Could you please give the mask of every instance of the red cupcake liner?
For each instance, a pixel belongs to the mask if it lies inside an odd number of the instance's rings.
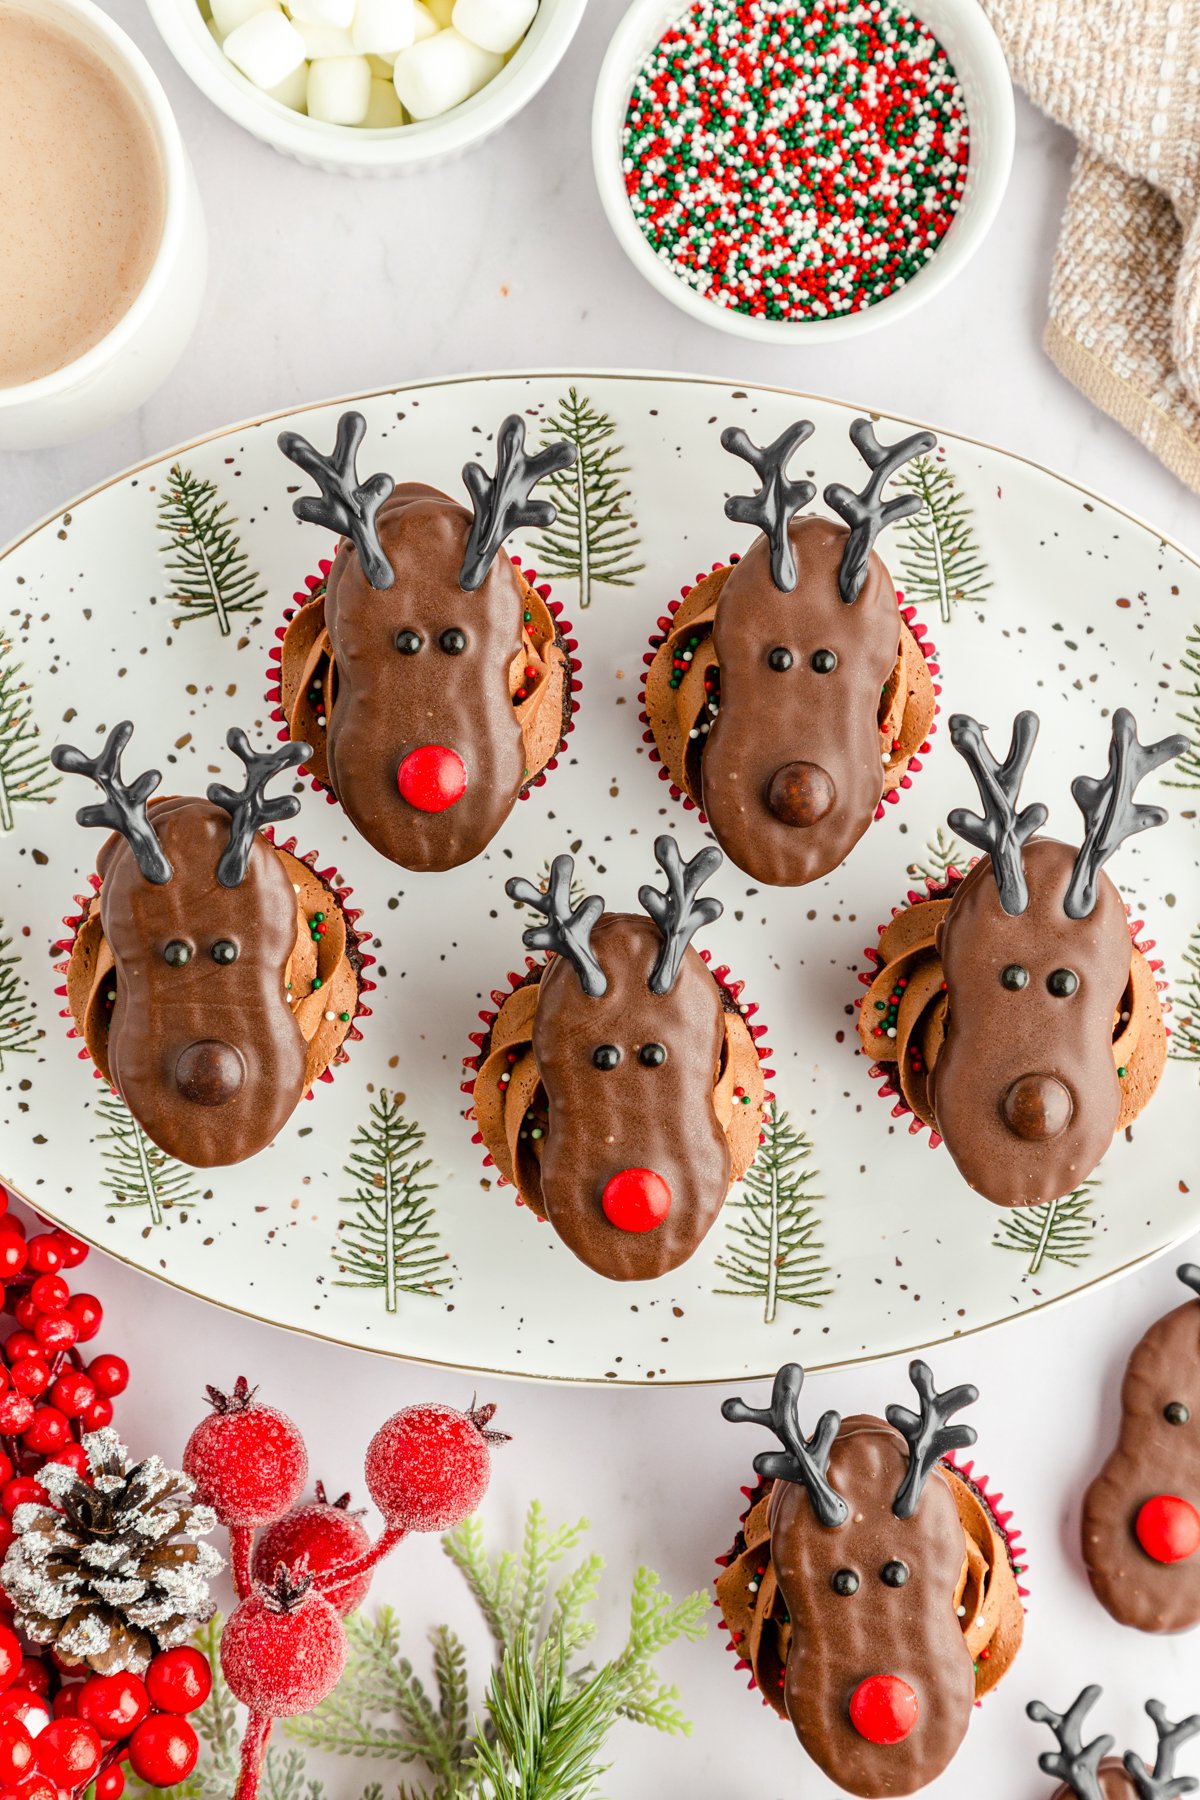
[[[1027,1571],[1026,1552],[1011,1510],[1003,1508],[1004,1492],[993,1489],[990,1478],[977,1472],[974,1462],[961,1462],[951,1451],[941,1459],[968,1481],[983,1503],[999,1536],[1002,1540],[1016,1577],[1018,1593],[1023,1602],[1028,1598],[1028,1590],[1021,1579]],[[767,1477],[759,1477],[753,1486],[742,1486],[739,1491],[747,1503],[739,1516],[739,1529],[729,1550],[715,1557],[714,1562],[718,1568],[727,1569],[745,1549],[743,1528],[750,1514],[772,1484]],[[742,1652],[743,1636],[729,1626],[718,1608],[719,1626],[726,1636],[725,1651],[735,1657],[734,1670],[748,1672],[747,1690],[758,1691],[759,1687],[748,1658]],[[771,1701],[763,1693],[762,1705],[770,1707]]]
[[[265,826],[260,833],[272,846],[294,856],[308,867],[335,896],[345,918],[349,936],[353,938],[357,980],[355,1009],[350,1025],[331,1062],[317,1079],[328,1084],[334,1080],[334,1069],[349,1061],[346,1042],[362,1040],[357,1020],[372,1016],[372,1008],[364,1003],[363,995],[375,991],[377,984],[364,973],[377,960],[365,947],[371,940],[371,933],[359,928],[362,911],[347,904],[354,889],[340,881],[335,867],[317,868],[317,851],[297,852],[295,836],[279,841],[272,826]],[[54,964],[55,972],[64,977],[63,983],[54,990],[56,996],[67,1000],[68,991],[65,979],[69,967],[70,955],[87,916],[93,897],[101,890],[101,877],[95,871],[87,877],[91,892],[73,897],[76,912],[64,915],[62,921],[71,934],[56,941],[51,945],[51,953],[64,959]],[[80,1041],[79,1061],[93,1062],[80,1030],[75,1025],[70,1006],[66,1003],[58,1015],[68,1022],[67,1038]],[[101,1082],[105,1079],[99,1067],[92,1066],[93,1078]],[[311,1086],[303,1097],[310,1100],[315,1096]]]
[[[547,774],[554,770],[576,723],[583,688],[577,642],[573,626],[564,613],[562,603],[551,598],[552,590],[549,583],[538,582],[536,569],[523,567],[518,556],[510,555],[510,560],[517,571],[544,602],[562,638],[568,665],[569,714],[556,750],[536,776],[524,785],[517,796],[518,800],[526,800],[534,788],[544,785]],[[280,741],[289,741],[290,736],[282,706],[281,677],[282,645],[288,626],[302,607],[310,603],[325,586],[332,567],[331,559],[321,559],[318,564],[319,573],[305,576],[305,589],[293,594],[293,604],[285,608],[282,624],[275,628],[276,646],[269,650],[266,697],[270,719],[280,727],[276,735]],[[297,773],[307,779],[314,792],[322,793],[329,804],[337,804],[336,796],[327,784],[302,765]]]
[[[648,673],[658,651],[666,640],[682,603],[708,576],[740,562],[740,555],[734,552],[723,562],[714,562],[710,570],[698,572],[694,581],[681,587],[679,597],[669,602],[666,613],[658,618],[647,652],[642,655],[643,671],[639,693],[639,721],[643,727],[642,741],[647,747],[651,762],[658,766],[658,778],[667,784],[672,798],[681,801],[686,810],[696,812],[701,823],[708,824],[706,815],[694,800],[680,789],[663,763],[650,722],[646,697]],[[936,718],[940,711],[940,666],[936,660],[936,648],[924,623],[917,618],[916,607],[903,605],[903,593],[897,589],[897,600],[901,616],[921,651],[931,677],[935,698],[934,715],[926,737],[910,758],[898,786],[883,794],[874,814],[875,821],[884,816],[887,806],[898,804],[903,793],[912,787],[912,774],[920,772],[924,765],[922,759],[930,753],[930,740],[937,730]]]
[[[909,1117],[908,1134],[914,1136],[929,1130],[929,1147],[934,1150],[942,1145],[942,1137],[912,1111],[899,1086],[898,1065],[875,1061],[868,1070],[869,1079],[881,1081],[877,1090],[878,1098],[892,1101],[891,1114],[894,1119]],[[949,897],[980,859],[972,856],[963,870],[951,863],[943,880],[932,877],[924,878],[924,890],[910,888],[905,897],[905,907],[893,907],[891,919],[915,905]],[[1133,947],[1143,955],[1156,979],[1155,983],[1164,1017],[1164,1029],[1168,1037],[1172,1034],[1164,1016],[1172,1010],[1167,981],[1162,977],[1163,961],[1148,954],[1156,948],[1156,940],[1141,937],[1146,921],[1133,919],[1131,906],[1125,903]],[[865,946],[863,953],[871,967],[857,972],[857,981],[868,990],[879,972],[883,959],[875,946]],[[877,935],[882,936],[890,920],[877,926]],[[855,1009],[860,1011],[864,995],[855,998]],[[859,1054],[865,1054],[860,1043]]]
[[[460,1083],[460,1091],[473,1099],[483,1046],[495,1025],[500,1010],[512,993],[525,984],[528,975],[536,969],[547,967],[553,959],[553,953],[548,953],[541,959],[526,955],[524,973],[510,970],[506,973],[507,988],[495,988],[489,992],[495,1011],[482,1010],[476,1015],[484,1028],[467,1034],[473,1050],[462,1057],[463,1068],[473,1072],[472,1078]],[[765,1039],[767,1026],[749,1023],[759,1011],[758,1003],[742,1001],[745,983],[734,978],[727,963],[710,970],[718,985],[737,1003],[737,1009],[747,1024],[747,1028],[761,1066],[773,1053]],[[481,1150],[483,1167],[495,1169],[494,1159],[487,1150],[482,1133],[475,1130],[470,1141]],[[468,1105],[463,1115],[468,1124],[477,1120],[473,1106]],[[497,1174],[495,1178],[498,1187],[514,1186],[507,1177]],[[698,954],[707,966],[711,961],[713,952],[701,949]],[[763,1066],[761,1071],[765,1079],[774,1079],[775,1069]],[[775,1099],[775,1094],[769,1089],[764,1092],[764,1104]],[[517,1192],[514,1204],[524,1207],[526,1202]],[[764,1134],[760,1131],[759,1142],[761,1146]]]

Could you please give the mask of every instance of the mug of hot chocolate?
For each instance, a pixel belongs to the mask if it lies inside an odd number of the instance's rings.
[[[200,314],[206,267],[204,227],[195,181],[165,94],[140,50],[91,0],[0,0],[0,66],[5,72],[5,107],[0,129],[0,230],[6,251],[0,259],[0,450],[60,443],[100,429],[141,405],[171,371]]]

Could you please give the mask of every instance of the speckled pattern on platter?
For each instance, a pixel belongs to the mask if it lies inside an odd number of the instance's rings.
[[[481,1165],[460,1085],[469,1035],[521,960],[521,915],[502,887],[569,847],[587,888],[620,905],[644,877],[653,836],[667,829],[691,856],[709,834],[661,785],[639,717],[645,643],[671,600],[738,540],[722,509],[737,475],[718,437],[732,423],[765,443],[799,415],[816,421],[802,458],[817,485],[860,477],[846,431],[858,408],[699,379],[565,373],[430,383],[363,400],[375,465],[455,492],[467,457],[490,458],[495,420],[518,409],[535,441],[570,391],[610,427],[625,534],[618,580],[586,579],[611,525],[601,508],[589,542],[560,548],[553,593],[576,623],[583,689],[579,722],[550,781],[514,812],[482,858],[448,874],[413,876],[381,860],[306,782],[294,831],[353,892],[371,929],[378,992],[348,1063],[297,1110],[271,1149],[233,1169],[185,1171],[150,1147],[68,1038],[53,949],[102,839],[72,818],[88,796],[45,764],[56,740],[89,744],[122,716],[136,720],[139,766],[161,766],[164,791],[203,791],[229,725],[275,737],[263,675],[283,608],[332,540],[292,519],[293,472],[276,449],[277,419],[232,430],[121,477],[42,525],[0,558],[0,1175],[51,1217],[153,1275],[265,1320],[380,1351],[494,1372],[604,1382],[726,1381],[769,1373],[790,1357],[812,1368],[912,1349],[1017,1316],[1123,1270],[1200,1226],[1196,1149],[1200,761],[1151,778],[1142,797],[1171,807],[1172,823],[1127,845],[1114,872],[1174,995],[1172,1057],[1157,1096],[1078,1196],[1009,1218],[966,1189],[947,1154],[875,1096],[853,1023],[864,951],[894,904],[953,859],[946,810],[973,800],[943,731],[934,736],[921,778],[831,877],[799,891],[757,889],[729,863],[712,886],[727,907],[707,946],[743,978],[770,1029],[776,1110],[759,1179],[736,1190],[696,1257],[657,1282],[618,1288],[594,1276]],[[1200,564],[1115,508],[1023,461],[944,433],[922,483],[934,511],[880,540],[881,554],[938,644],[943,709],[975,712],[1002,735],[1021,705],[1043,715],[1035,797],[1069,820],[1071,777],[1103,768],[1111,709],[1129,704],[1148,740],[1200,719]],[[289,415],[306,437],[331,442],[337,405]],[[538,545],[516,538],[510,549],[536,563]],[[586,494],[569,529],[588,533]],[[911,424],[882,418],[885,440]]]

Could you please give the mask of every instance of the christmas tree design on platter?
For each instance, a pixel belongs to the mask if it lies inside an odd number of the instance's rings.
[[[21,960],[13,946],[13,939],[5,934],[4,922],[0,918],[0,1074],[5,1073],[10,1059],[18,1055],[32,1054],[43,1033],[36,1023],[33,1002],[21,968]]]
[[[1179,667],[1185,683],[1174,691],[1182,703],[1178,715],[1181,728],[1191,740],[1190,747],[1163,777],[1164,785],[1183,788],[1200,788],[1200,623],[1189,630]]]
[[[832,1292],[826,1281],[830,1273],[819,1236],[820,1224],[813,1204],[822,1197],[811,1190],[817,1171],[806,1166],[813,1153],[809,1137],[792,1123],[773,1099],[763,1120],[763,1142],[737,1193],[725,1203],[725,1245],[715,1261],[726,1282],[714,1288],[715,1294],[761,1299],[764,1324],[775,1323],[781,1304],[819,1308]]]
[[[118,1095],[109,1092],[97,1104],[96,1116],[103,1128],[95,1135],[105,1173],[100,1184],[114,1196],[108,1204],[121,1208],[148,1208],[150,1226],[162,1225],[166,1212],[196,1203],[202,1197],[190,1170],[168,1155],[147,1136]]]
[[[1090,1178],[1069,1194],[1038,1205],[1010,1209],[991,1240],[994,1246],[1026,1257],[1026,1275],[1037,1275],[1048,1261],[1075,1270],[1089,1257],[1094,1246],[1097,1226],[1093,1205],[1099,1182],[1097,1178]]]
[[[31,689],[9,641],[0,635],[0,833],[9,833],[15,828],[17,806],[54,801],[58,778],[50,765],[48,751],[33,717]]]
[[[426,1132],[403,1114],[403,1096],[382,1090],[369,1106],[369,1119],[355,1134],[345,1172],[355,1184],[355,1190],[340,1203],[349,1209],[339,1225],[339,1238],[331,1254],[339,1271],[334,1286],[382,1290],[387,1312],[396,1313],[400,1293],[431,1297],[452,1286],[447,1253],[441,1249],[432,1200],[438,1183],[425,1179],[433,1160],[420,1154],[426,1142]]]
[[[933,456],[917,457],[895,484],[897,490],[907,489],[925,502],[921,511],[899,524],[900,564],[904,582],[903,597],[907,603],[936,605],[942,623],[951,624],[955,605],[983,603],[992,584],[975,535],[974,514],[949,466]]]
[[[630,473],[622,446],[615,439],[615,422],[572,387],[548,415],[542,432],[545,443],[570,439],[579,451],[574,466],[551,476],[544,485],[558,510],[557,521],[535,541],[534,551],[540,573],[550,578],[573,579],[578,583],[580,608],[590,607],[594,588],[605,586],[628,588],[645,565],[636,559],[640,546],[636,522],[626,506],[632,495],[624,480]]]
[[[1173,1014],[1168,1051],[1170,1060],[1192,1064],[1200,1078],[1200,925],[1196,926],[1180,959],[1180,974],[1173,997]]]
[[[231,516],[213,481],[198,477],[177,463],[168,472],[166,491],[158,502],[158,518],[170,580],[169,604],[175,609],[175,626],[208,617],[215,619],[221,636],[230,635],[232,616],[257,611],[267,594],[242,547],[236,528],[238,521]]]

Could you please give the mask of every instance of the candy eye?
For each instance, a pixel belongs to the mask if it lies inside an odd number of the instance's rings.
[[[650,1068],[657,1068],[662,1066],[668,1057],[664,1046],[655,1042],[643,1044],[639,1052],[639,1060],[643,1066]]]
[[[816,651],[810,659],[810,665],[813,671],[819,674],[827,674],[832,672],[837,666],[838,659],[836,653],[828,649],[823,648]]]
[[[411,629],[402,629],[397,632],[394,639],[395,648],[403,655],[408,656],[417,654],[421,649],[423,640],[417,632]]]
[[[852,1569],[844,1568],[837,1571],[832,1577],[831,1584],[833,1591],[840,1596],[847,1597],[853,1595],[858,1591],[860,1584],[859,1576]]]
[[[1009,990],[1018,991],[1023,989],[1028,985],[1029,977],[1027,969],[1018,964],[1009,964],[1003,970],[1000,978],[1002,986]]]
[[[1190,1420],[1190,1411],[1185,1403],[1178,1401],[1172,1401],[1163,1408],[1163,1417],[1170,1425],[1186,1425]]]
[[[786,672],[792,668],[794,659],[791,651],[782,646],[778,646],[770,652],[767,659],[769,667],[775,672]]]
[[[465,633],[457,628],[449,628],[440,635],[439,641],[440,647],[444,653],[454,656],[462,654],[468,645]]]
[[[191,946],[180,940],[172,940],[165,947],[163,951],[163,959],[170,967],[182,967],[190,960],[192,953]]]
[[[886,1585],[896,1588],[904,1586],[908,1582],[910,1572],[906,1564],[899,1560],[889,1560],[880,1571],[880,1578]]]
[[[1078,990],[1079,980],[1075,972],[1068,968],[1060,968],[1051,972],[1047,979],[1047,988],[1054,997],[1070,997]]]
[[[602,1045],[594,1050],[592,1057],[593,1065],[600,1071],[610,1071],[618,1065],[621,1059],[621,1051],[613,1045]]]
[[[236,961],[239,953],[237,945],[229,940],[216,940],[211,947],[211,956],[214,962],[223,965],[231,964]]]

